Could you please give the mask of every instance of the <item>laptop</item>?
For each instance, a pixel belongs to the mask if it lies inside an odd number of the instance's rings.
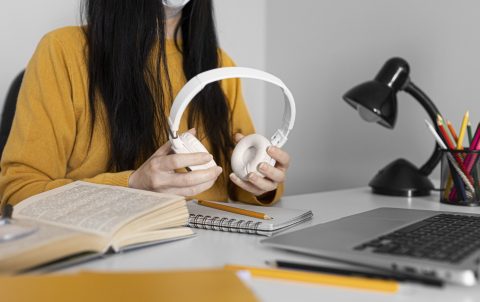
[[[385,269],[412,276],[430,278],[467,286],[472,286],[476,284],[479,278],[480,252],[480,215],[460,213],[392,208],[380,208],[368,211],[281,235],[260,241],[264,245],[338,261],[372,268]]]

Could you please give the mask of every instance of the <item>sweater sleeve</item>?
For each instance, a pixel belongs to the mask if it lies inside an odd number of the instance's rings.
[[[233,79],[224,81],[223,87],[227,97],[232,107],[232,135],[239,133],[246,135],[255,133],[255,129],[250,114],[243,98],[241,80],[239,79]],[[258,205],[272,205],[280,199],[284,191],[284,184],[279,184],[276,190],[268,193],[259,197],[257,197],[251,193],[242,189],[231,182],[229,185],[229,195],[230,199]],[[223,52],[223,66],[227,67],[231,66],[235,66],[234,62]]]
[[[54,38],[47,35],[40,42],[26,70],[18,98],[15,116],[10,134],[2,156],[1,163],[0,192],[2,196],[1,202],[15,204],[30,196],[73,182],[75,179],[67,179],[68,162],[76,141],[77,125],[75,110],[72,95],[72,86],[68,66],[61,43]],[[82,180],[99,183],[123,186],[127,186],[131,170],[119,173],[104,173]]]

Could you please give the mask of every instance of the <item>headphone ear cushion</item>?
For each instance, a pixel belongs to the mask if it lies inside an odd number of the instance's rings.
[[[263,136],[258,134],[251,134],[240,140],[232,153],[231,162],[233,172],[240,178],[247,181],[248,175],[253,172],[261,174],[257,169],[258,165],[263,162],[266,162],[273,165],[276,163],[267,153],[267,149],[271,146],[271,142]]]

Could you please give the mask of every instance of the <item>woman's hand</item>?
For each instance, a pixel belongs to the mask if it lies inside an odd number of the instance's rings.
[[[129,187],[157,192],[174,194],[188,197],[196,195],[211,188],[219,176],[222,172],[222,168],[218,166],[203,170],[194,171],[183,173],[178,173],[174,170],[192,166],[206,164],[212,159],[212,155],[207,153],[172,154],[171,143],[168,142],[163,145],[138,169],[129,177]],[[188,132],[195,134],[193,129]]]
[[[262,163],[256,168],[266,177],[263,177],[257,173],[250,173],[248,176],[248,181],[242,180],[233,173],[230,174],[230,179],[239,187],[257,196],[259,196],[274,190],[278,187],[279,184],[285,182],[286,175],[290,162],[290,157],[288,153],[279,148],[273,146],[268,148],[267,152],[276,162],[275,167],[272,166],[266,163]],[[235,136],[235,140],[237,143],[245,136],[239,133],[238,132]]]

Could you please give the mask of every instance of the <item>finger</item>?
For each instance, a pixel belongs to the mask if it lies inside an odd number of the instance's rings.
[[[244,136],[244,135],[240,133],[236,133],[234,136],[234,139],[236,143],[237,143],[246,136]]]
[[[285,169],[288,169],[290,162],[290,155],[285,151],[280,148],[273,146],[272,146],[267,149],[267,153],[275,160]]]
[[[217,166],[218,167],[212,167],[208,169],[202,170],[193,171],[185,173],[174,173],[167,184],[169,186],[180,188],[192,187],[212,181],[215,181],[222,172],[222,168]]]
[[[241,179],[233,173],[231,173],[230,176],[231,181],[244,190],[253,194],[257,196],[264,194],[265,192],[260,189],[252,184]]]
[[[272,166],[266,163],[261,163],[258,168],[258,171],[262,173],[265,177],[277,183],[281,183],[285,182],[286,174],[284,173],[286,172],[281,169]]]
[[[178,188],[171,188],[162,192],[183,196],[189,198],[199,194],[211,188],[215,183],[215,181],[211,181],[190,187]]]
[[[173,153],[173,151],[171,147],[171,143],[170,140],[168,141],[158,149],[157,150],[153,155],[155,156],[159,156],[171,154]],[[192,128],[187,131],[195,136],[196,136],[196,129],[194,128]]]
[[[211,154],[203,152],[199,152],[195,153],[189,153],[173,154],[156,158],[154,164],[157,168],[162,170],[167,171],[184,168],[189,166],[193,166],[205,164],[212,160],[214,158]]]
[[[278,184],[273,181],[263,177],[256,173],[250,173],[248,176],[248,181],[256,187],[265,192],[269,192],[274,190],[277,188]]]
[[[187,132],[195,136],[196,136],[197,132],[195,128],[192,128],[187,131]]]
[[[171,145],[170,141],[168,141],[159,148],[156,151],[152,156],[162,156],[167,155],[172,151],[171,146]]]

